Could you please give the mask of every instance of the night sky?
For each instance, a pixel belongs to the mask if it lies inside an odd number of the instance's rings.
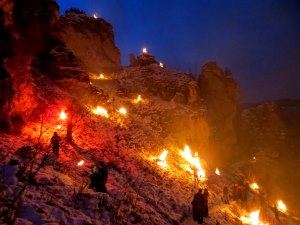
[[[150,0],[58,0],[61,13],[71,7],[77,7],[91,15],[95,12],[113,25],[116,44],[121,51],[123,66],[128,64],[128,56],[131,52],[138,54],[143,47],[147,47],[149,53],[155,55],[158,60],[164,62],[168,67],[198,74],[202,65],[208,61],[216,61],[220,66],[229,68],[240,85],[242,102],[260,101],[284,98],[300,98],[300,0]]]

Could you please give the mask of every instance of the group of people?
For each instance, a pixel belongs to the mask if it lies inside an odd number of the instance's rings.
[[[106,164],[102,161],[101,161],[92,166],[91,169],[92,172],[90,176],[89,174],[90,182],[89,189],[91,189],[97,192],[102,192],[107,193],[106,184],[108,177],[108,169]],[[58,136],[57,132],[54,132],[54,134],[51,140],[52,149],[55,156],[57,159],[59,156],[59,149],[60,143],[62,139]]]
[[[204,217],[208,217],[208,202],[209,194],[208,189],[201,190],[203,189],[199,188],[198,192],[195,194],[191,203],[192,204],[193,220],[199,223],[200,224],[204,223],[203,222]]]

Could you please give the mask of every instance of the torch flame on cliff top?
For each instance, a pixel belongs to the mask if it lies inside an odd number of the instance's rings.
[[[164,66],[164,65],[161,61],[159,64],[162,69]]]
[[[284,204],[282,200],[279,200],[277,203],[277,208],[280,212],[285,213],[286,213],[287,209],[286,205]]]
[[[218,168],[216,168],[215,173],[216,175],[220,176],[220,172]]]
[[[240,219],[244,224],[255,225],[268,225],[268,223],[264,223],[260,221],[259,216],[260,211],[258,209],[257,211],[251,212],[248,216],[244,216],[240,217]]]
[[[205,172],[202,167],[200,163],[200,160],[197,153],[194,154],[194,157],[192,156],[191,151],[188,145],[185,145],[184,151],[181,151],[181,155],[193,166],[197,168],[198,172],[197,171],[198,177],[206,178],[205,177]],[[192,173],[193,175],[193,171],[189,165],[188,167],[186,167],[188,171]]]
[[[142,50],[143,55],[144,54],[147,54],[147,48],[144,47]]]
[[[98,18],[96,13],[94,13],[93,16],[96,20]]]
[[[62,120],[66,120],[67,119],[67,115],[63,110],[60,114],[60,119]]]
[[[165,160],[168,154],[168,150],[164,149],[164,150],[159,157],[158,160],[157,164],[162,167],[166,167],[167,165]]]

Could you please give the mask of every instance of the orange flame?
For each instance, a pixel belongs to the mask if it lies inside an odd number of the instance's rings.
[[[147,48],[144,47],[142,50],[143,53],[146,54],[147,54]]]
[[[76,164],[79,166],[82,166],[84,164],[84,160],[82,160]]]
[[[195,167],[197,168],[198,172],[197,171],[198,177],[206,178],[205,177],[205,172],[202,167],[200,163],[200,160],[197,153],[194,154],[194,157],[192,156],[191,151],[188,145],[185,145],[184,151],[181,151],[181,155],[191,164]],[[189,167],[186,167],[187,170],[193,174],[193,170]]]
[[[95,12],[93,15],[93,16],[96,20],[98,18]]]
[[[259,216],[260,211],[258,209],[257,211],[251,212],[248,216],[244,216],[240,217],[240,219],[244,224],[257,225],[268,225],[268,223],[264,223],[260,221]]]
[[[166,167],[167,165],[165,160],[168,154],[168,150],[164,149],[164,150],[161,154],[158,159],[159,161],[158,160],[157,164],[162,167]]]
[[[218,168],[216,168],[215,173],[216,174],[219,176],[220,176],[220,172]]]
[[[62,120],[66,120],[67,116],[67,115],[63,110],[60,114],[60,119]]]
[[[137,104],[138,103],[143,101],[143,98],[142,100],[141,95],[138,95],[138,97],[132,101]]]
[[[159,64],[162,69],[164,66],[164,65],[161,61]]]
[[[57,129],[61,129],[62,125],[59,125],[55,128]]]
[[[258,187],[257,183],[252,183],[250,186],[251,189],[255,191],[259,189],[259,185]]]
[[[121,114],[126,115],[127,114],[127,110],[123,107],[121,108],[117,111]]]
[[[109,116],[106,109],[102,108],[104,107],[97,106],[96,108],[92,109],[92,111],[94,114],[102,116],[108,118]]]
[[[284,204],[282,200],[279,200],[277,203],[277,208],[280,212],[285,213],[286,213],[287,209],[286,205]]]

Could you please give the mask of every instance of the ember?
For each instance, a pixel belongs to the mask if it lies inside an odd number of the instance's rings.
[[[160,156],[159,156],[157,164],[162,167],[166,167],[167,165],[165,160],[167,156],[168,152],[168,150],[164,149],[164,150]]]
[[[55,128],[57,129],[61,129],[62,125],[59,125]]]
[[[66,120],[67,116],[65,112],[63,110],[60,114],[60,119],[62,120]]]
[[[108,118],[109,116],[106,109],[103,108],[99,106],[98,106],[94,109],[92,109],[92,111],[94,114],[102,116]]]
[[[78,162],[78,164],[76,165],[81,166],[84,164],[84,160],[80,160],[82,161]]]
[[[255,191],[259,189],[259,185],[258,187],[257,183],[253,183],[250,185],[251,189]]]
[[[280,212],[285,213],[286,213],[287,209],[286,205],[284,204],[282,200],[279,200],[277,203],[277,208]]]
[[[147,48],[143,48],[142,50],[143,54],[147,54]]]
[[[240,219],[244,224],[257,225],[268,225],[268,223],[264,223],[260,221],[259,216],[260,211],[258,210],[259,211],[252,212],[248,215],[250,216],[244,216],[240,217]]]
[[[186,145],[184,149],[184,151],[181,151],[181,155],[191,164],[195,167],[197,168],[198,172],[197,171],[198,177],[206,178],[205,177],[205,172],[202,168],[201,163],[200,165],[200,160],[197,153],[194,154],[194,157],[192,156],[191,151],[188,145]],[[188,165],[187,170],[193,174],[193,171]]]
[[[220,172],[218,168],[216,168],[215,173],[216,174],[220,176]]]
[[[127,110],[123,107],[121,108],[117,111],[121,114],[126,115],[127,114]]]

